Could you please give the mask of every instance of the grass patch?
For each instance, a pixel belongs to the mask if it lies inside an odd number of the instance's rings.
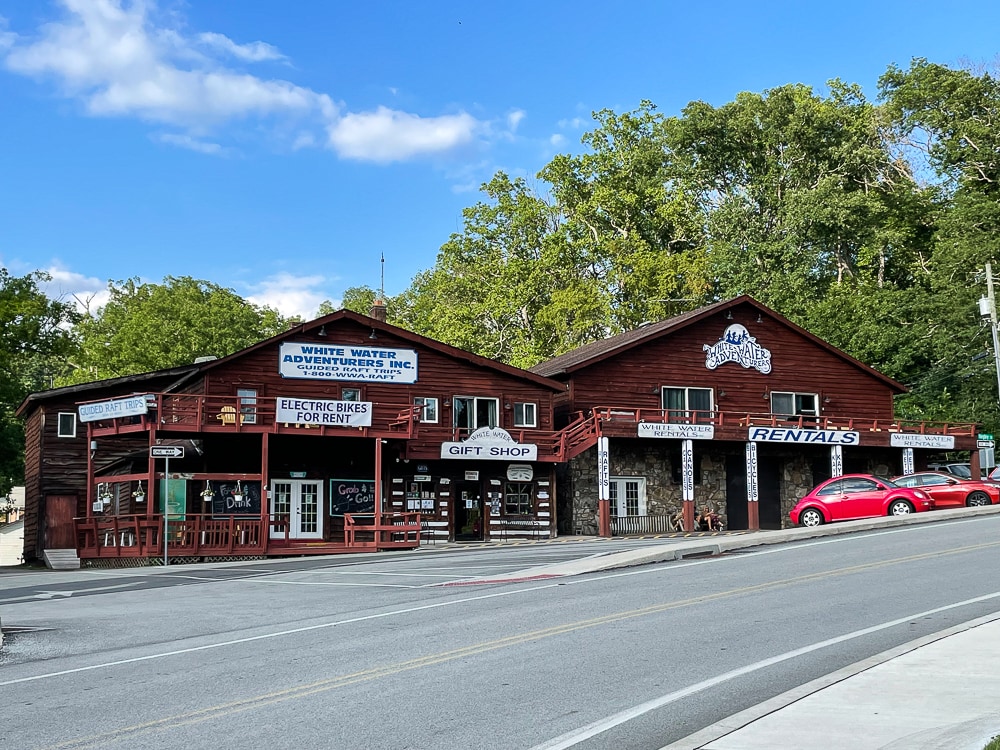
[[[984,750],[1000,750],[1000,735],[993,737],[993,739],[985,746]]]

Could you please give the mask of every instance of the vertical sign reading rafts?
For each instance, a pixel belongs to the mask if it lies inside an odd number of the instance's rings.
[[[599,500],[608,500],[610,496],[609,445],[607,437],[600,437],[598,440],[598,480]]]

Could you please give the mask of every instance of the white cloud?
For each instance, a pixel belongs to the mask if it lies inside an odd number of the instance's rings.
[[[331,298],[322,289],[322,284],[329,282],[325,277],[317,275],[309,276],[296,276],[283,272],[273,277],[249,286],[252,293],[244,298],[257,306],[266,306],[277,310],[285,317],[298,316],[305,320],[315,319],[320,303]]]
[[[526,112],[522,110],[515,110],[507,115],[507,125],[511,133],[516,132],[520,122],[526,117]]]
[[[551,135],[549,141],[551,145],[558,147],[562,146],[566,141],[566,137],[559,133]]]
[[[80,312],[94,312],[107,303],[110,297],[106,282],[96,278],[70,271],[61,265],[57,264],[43,270],[52,280],[39,285],[40,289],[51,299],[66,301],[72,301]]]
[[[222,34],[212,32],[200,33],[198,39],[202,44],[247,62],[255,62],[281,60],[286,60],[285,55],[281,54],[276,47],[261,41],[257,41],[242,45],[236,43],[228,37]]]
[[[482,126],[480,122],[466,113],[426,118],[380,106],[376,111],[356,114],[347,114],[329,127],[329,143],[339,155],[346,158],[383,163],[405,160],[417,156],[448,151],[471,142]]]
[[[223,155],[229,152],[219,144],[200,140],[186,134],[179,134],[165,133],[155,136],[155,140],[160,142],[194,151],[200,153],[212,155]]]
[[[575,117],[568,119],[562,119],[557,122],[558,126],[563,129],[580,130],[584,128],[590,121],[580,117]]]
[[[224,151],[223,129],[237,121],[268,118],[274,123],[273,134],[295,140],[292,150],[323,142],[344,158],[381,163],[388,163],[462,148],[477,139],[510,138],[525,114],[514,109],[506,118],[509,133],[493,133],[490,124],[464,112],[426,117],[384,107],[369,112],[341,113],[331,96],[282,79],[266,79],[232,67],[240,64],[288,60],[276,47],[259,40],[242,45],[217,32],[186,33],[183,19],[157,11],[155,0],[56,0],[64,10],[59,19],[43,25],[31,37],[6,32],[0,18],[0,64],[13,73],[54,81],[65,96],[81,101],[89,115],[131,117],[172,126],[184,132],[168,136],[154,136],[154,140],[213,155]]]

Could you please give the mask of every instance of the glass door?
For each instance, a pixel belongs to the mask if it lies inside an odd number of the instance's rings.
[[[322,487],[319,482],[307,480],[279,480],[272,482],[271,493],[271,514],[276,521],[287,521],[289,539],[311,539],[322,538],[323,533],[322,518]],[[270,538],[285,538],[285,523],[271,523]]]

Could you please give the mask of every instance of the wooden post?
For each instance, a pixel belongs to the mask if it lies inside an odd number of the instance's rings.
[[[269,454],[269,438],[270,432],[264,432],[262,436],[261,489],[261,532],[264,538],[260,540],[262,551],[266,555],[269,546],[270,530],[269,519],[270,515],[269,502],[269,476],[268,472]],[[324,513],[322,506],[317,512]]]
[[[380,539],[381,516],[382,510],[382,490],[381,486],[382,466],[382,439],[376,436],[375,441],[374,495],[375,511],[374,524],[375,522],[375,535],[376,549],[378,549],[378,543]]]

